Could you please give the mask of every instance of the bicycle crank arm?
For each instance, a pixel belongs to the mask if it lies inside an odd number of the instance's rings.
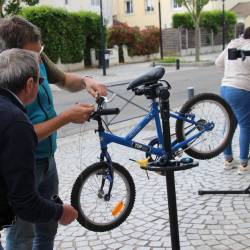
[[[154,166],[150,165],[146,168],[144,168],[145,170],[152,171],[160,171],[164,172],[173,171],[178,171],[185,170],[195,167],[196,167],[200,164],[197,162],[191,162],[193,163],[189,163],[183,164],[184,163],[168,166],[170,165],[158,166]]]

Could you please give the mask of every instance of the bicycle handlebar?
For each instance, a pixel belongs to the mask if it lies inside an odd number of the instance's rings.
[[[120,109],[118,108],[111,108],[109,109],[101,109],[94,112],[91,116],[92,118],[105,115],[113,115],[118,114],[120,113]]]
[[[63,202],[57,194],[56,194],[52,196],[51,199],[52,200],[56,203],[59,204],[63,204]]]

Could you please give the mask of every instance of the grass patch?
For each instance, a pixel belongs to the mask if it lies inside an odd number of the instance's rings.
[[[158,62],[163,63],[176,63],[176,59],[178,58],[175,57],[164,57],[164,58],[159,60]]]

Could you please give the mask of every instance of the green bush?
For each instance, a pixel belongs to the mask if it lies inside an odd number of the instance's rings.
[[[172,16],[173,28],[177,28],[181,27],[189,29],[193,29],[194,27],[194,25],[190,14],[188,13],[177,13]]]
[[[92,48],[96,49],[100,49],[100,16],[95,13],[91,12],[81,11],[76,13],[81,17],[84,28],[84,33],[86,37],[86,42],[84,50],[84,55],[85,65],[91,65],[90,58],[90,49]],[[104,29],[104,38],[106,44],[107,36],[107,30],[105,26]]]
[[[99,25],[98,25],[100,18],[97,14],[89,12],[69,12],[63,9],[44,6],[38,7],[30,7],[22,9],[21,15],[39,27],[41,30],[43,41],[45,45],[45,51],[54,62],[57,62],[60,58],[62,63],[72,63],[81,62],[83,58],[89,63],[90,59],[89,48],[98,48],[99,34]]]
[[[222,25],[222,11],[218,10],[213,10],[215,11],[207,11],[202,13],[200,23],[201,27],[205,28],[208,30],[214,30],[212,31],[216,33],[221,29]],[[231,31],[232,31],[235,24],[236,24],[237,20],[235,13],[234,13],[230,11],[225,11],[225,22],[227,29],[229,35]]]
[[[218,10],[213,10],[215,11],[209,11],[203,12],[201,16],[200,25],[210,31],[211,30],[213,30],[213,32],[217,33],[221,27],[222,21],[221,12],[222,14],[222,12]]]
[[[208,30],[209,31],[213,30],[212,31],[216,33],[221,29],[222,23],[222,11],[220,10],[216,10],[212,11],[206,11],[202,12],[200,22],[200,27],[202,27]],[[194,25],[190,14],[188,13],[185,13],[181,14],[174,14],[172,18],[174,28],[183,27],[189,29],[194,29]],[[236,14],[230,11],[225,11],[225,22],[227,29],[227,36],[229,37],[232,32],[233,28],[236,23]]]

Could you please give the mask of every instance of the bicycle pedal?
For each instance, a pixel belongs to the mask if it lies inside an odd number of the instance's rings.
[[[135,162],[139,164],[140,168],[141,168],[145,170],[146,170],[148,166],[149,160],[150,157],[146,157],[148,158],[140,160],[128,159]]]
[[[186,165],[184,164],[190,164],[194,162],[194,160],[193,159],[189,157],[184,157],[186,158],[182,158],[180,161],[180,164]]]

